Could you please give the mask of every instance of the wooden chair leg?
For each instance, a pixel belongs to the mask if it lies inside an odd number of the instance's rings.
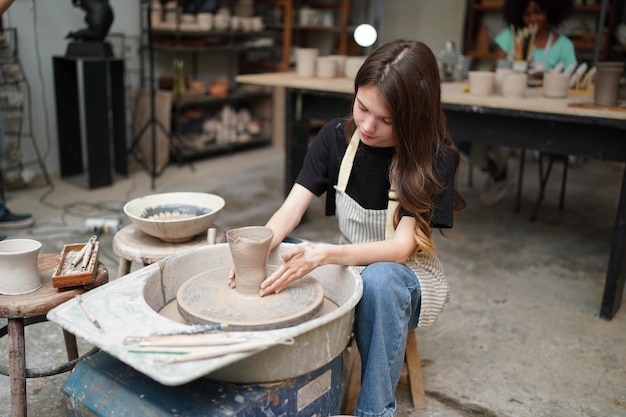
[[[427,406],[421,367],[418,347],[415,329],[408,331],[407,337],[404,368],[406,368],[408,383],[414,409],[425,409]]]
[[[401,377],[407,377],[409,389],[413,406],[416,409],[425,409],[427,406],[418,347],[415,329],[411,329],[407,334],[407,339],[405,351],[405,357]],[[354,412],[361,386],[360,380],[361,374],[361,361],[354,337],[349,345],[350,349],[348,356],[344,361],[344,366],[347,366],[347,376],[341,409],[343,414],[350,414]]]

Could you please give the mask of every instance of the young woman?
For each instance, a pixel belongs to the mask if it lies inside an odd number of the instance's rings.
[[[313,198],[327,192],[327,215],[336,215],[343,236],[339,245],[307,242],[300,243],[282,254],[284,263],[263,282],[261,292],[264,297],[279,292],[289,284],[324,264],[359,266],[364,286],[362,298],[356,308],[354,333],[362,359],[362,388],[354,415],[391,416],[396,408],[395,393],[403,362],[407,331],[419,325],[433,324],[447,299],[448,287],[442,272],[432,237],[433,228],[452,228],[453,214],[465,206],[465,202],[456,189],[455,180],[460,156],[447,132],[440,96],[440,80],[436,59],[431,50],[421,42],[399,40],[382,45],[368,57],[355,78],[355,94],[351,118],[332,120],[323,127],[308,152],[302,169],[288,197],[266,225],[274,231],[273,248],[295,229]]]
[[[507,0],[504,7],[503,14],[504,19],[507,24],[517,30],[527,27],[536,27],[537,31],[534,40],[532,57],[529,70],[536,78],[541,79],[543,73],[550,70],[560,63],[566,68],[571,65],[577,65],[577,60],[573,44],[570,39],[559,33],[557,29],[573,9],[573,0]],[[496,59],[505,59],[512,60],[514,46],[513,34],[509,28],[504,30],[495,38],[495,42],[498,47],[496,54]]]

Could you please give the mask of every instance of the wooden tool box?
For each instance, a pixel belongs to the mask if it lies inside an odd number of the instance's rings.
[[[99,242],[96,241],[93,245],[92,251],[87,265],[83,271],[81,261],[73,267],[70,265],[76,256],[88,243],[65,244],[61,252],[59,262],[51,278],[53,287],[60,289],[71,288],[88,284],[93,282],[95,278],[99,254]]]

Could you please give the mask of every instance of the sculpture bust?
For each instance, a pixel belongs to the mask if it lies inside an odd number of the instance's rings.
[[[106,37],[113,22],[114,15],[108,0],[72,0],[73,6],[82,8],[86,13],[85,22],[87,23],[87,27],[79,30],[70,32],[66,37],[76,40],[96,42],[102,42]]]

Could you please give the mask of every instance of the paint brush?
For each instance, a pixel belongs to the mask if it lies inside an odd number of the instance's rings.
[[[537,25],[532,25],[531,29],[527,27],[527,28],[530,33],[530,38],[528,42],[527,50],[526,59],[529,63],[532,59],[532,54],[534,47],[534,43],[538,27]]]
[[[98,330],[101,333],[105,333],[103,328],[102,328],[97,319],[93,313],[84,303],[82,299],[82,296],[80,294],[75,296],[76,299],[81,309],[85,315],[94,325]]]

